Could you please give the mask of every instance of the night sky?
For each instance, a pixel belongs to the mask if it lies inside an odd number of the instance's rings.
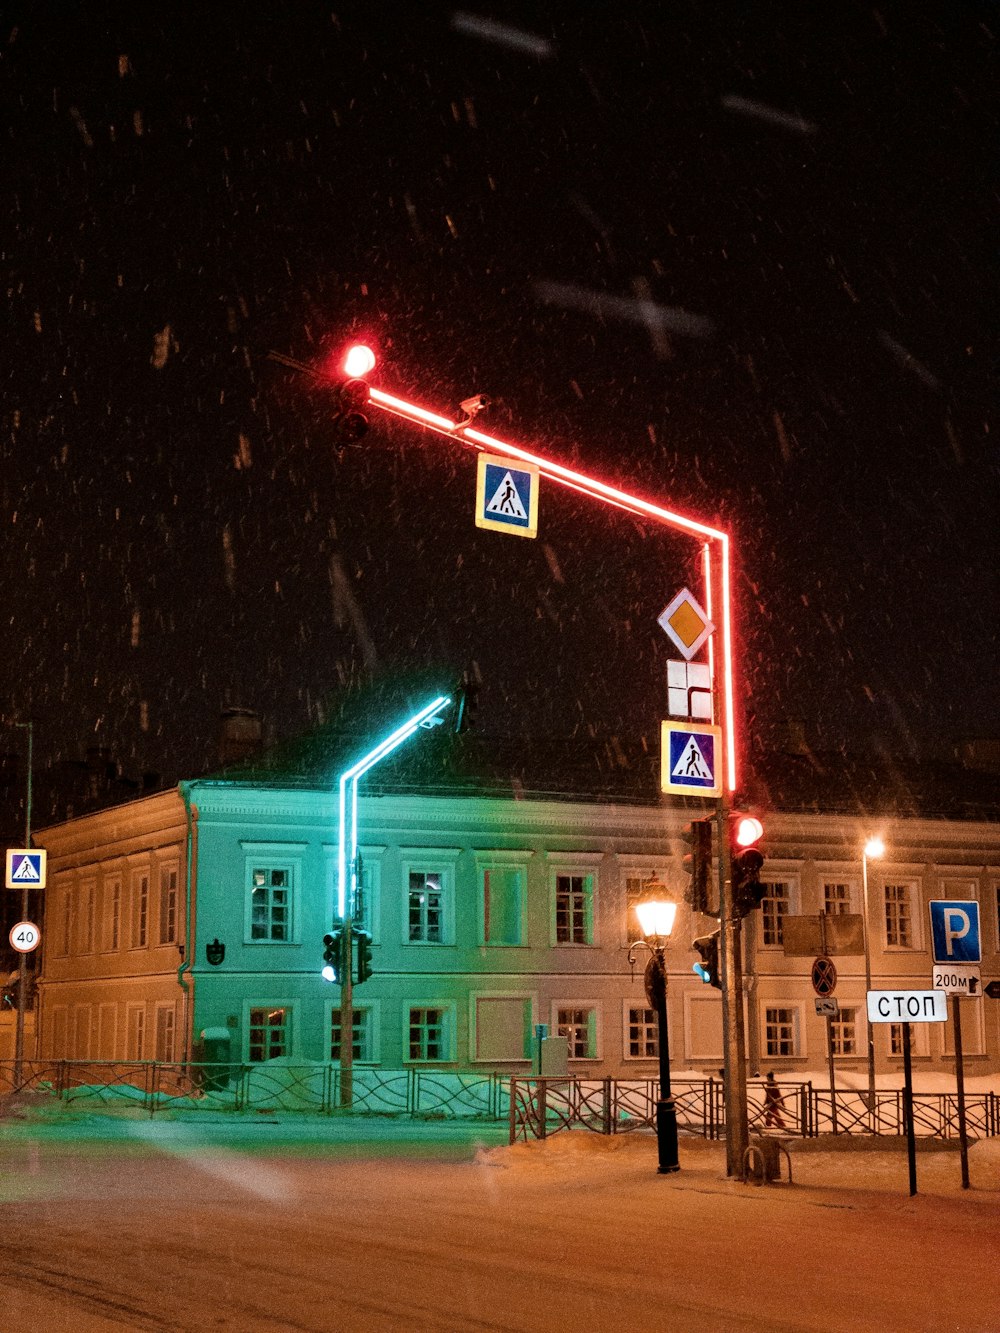
[[[741,705],[755,743],[774,744],[785,719],[801,719],[814,745],[881,746],[903,757],[998,733],[997,445],[987,423],[995,389],[996,17],[994,5],[649,5],[505,4],[465,10],[421,4],[187,6],[13,5],[0,39],[4,116],[6,330],[2,422],[6,632],[2,697],[8,718],[34,717],[42,762],[108,745],[128,772],[188,776],[212,764],[220,708],[256,707],[276,740],[324,721],[343,687],[422,668],[449,682],[472,661],[482,675],[481,724],[486,733],[653,732],[664,712],[665,640],[654,619],[679,586],[698,580],[695,545],[544,485],[537,542],[474,528],[475,454],[374,412],[367,440],[337,456],[329,390],[266,359],[272,349],[322,369],[347,339],[364,334],[381,355],[372,382],[448,413],[474,391],[492,396],[482,428],[734,531]],[[24,733],[8,730],[0,749],[17,750]]]

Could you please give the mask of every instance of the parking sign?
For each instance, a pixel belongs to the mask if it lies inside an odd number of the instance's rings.
[[[937,900],[929,902],[932,939],[933,962],[945,964],[981,963],[981,950],[979,904],[975,901]]]

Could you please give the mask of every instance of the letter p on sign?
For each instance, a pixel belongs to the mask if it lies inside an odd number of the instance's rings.
[[[933,961],[937,963],[980,963],[981,959],[979,904],[975,901],[944,900],[929,902],[931,922],[933,951]]]

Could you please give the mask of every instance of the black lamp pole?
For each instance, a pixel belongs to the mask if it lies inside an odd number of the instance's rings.
[[[645,981],[647,995],[657,1015],[659,1063],[659,1097],[657,1101],[655,1118],[658,1152],[658,1173],[670,1173],[680,1170],[678,1155],[678,1137],[676,1109],[671,1090],[668,1026],[666,1001],[667,981],[663,947],[652,947],[652,954],[645,970]]]

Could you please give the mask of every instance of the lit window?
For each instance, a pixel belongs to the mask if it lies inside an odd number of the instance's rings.
[[[587,1059],[596,1058],[596,1010],[592,1007],[569,1007],[557,1009],[556,1020],[557,1035],[567,1038],[568,1059]]]
[[[791,1008],[775,1008],[767,1007],[765,1011],[765,1035],[766,1053],[769,1057],[780,1056],[794,1056],[798,1054],[798,1011]]]
[[[249,1026],[249,1044],[248,1057],[250,1062],[255,1063],[282,1057],[288,1054],[288,1029],[289,1009],[282,1007],[276,1008],[256,1007],[250,1009]]]

